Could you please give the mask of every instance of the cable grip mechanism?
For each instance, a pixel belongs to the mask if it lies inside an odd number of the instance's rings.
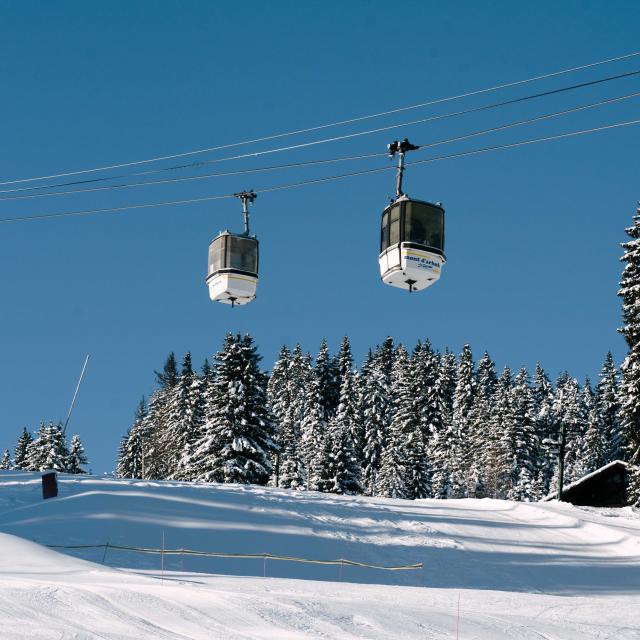
[[[396,184],[396,199],[404,195],[402,188],[403,175],[405,170],[404,157],[406,152],[419,149],[421,147],[411,144],[406,137],[403,141],[395,141],[387,145],[388,155],[392,159],[397,153],[398,157],[397,173]]]
[[[257,197],[257,194],[252,190],[248,191],[244,191],[232,194],[236,197],[240,199],[242,203],[242,207],[244,230],[244,235],[249,236],[249,204],[252,204]]]

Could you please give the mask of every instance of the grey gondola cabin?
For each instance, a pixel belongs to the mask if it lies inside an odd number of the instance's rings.
[[[208,271],[207,283],[211,300],[234,305],[241,305],[246,304],[255,298],[258,279],[258,242],[256,238],[233,234],[225,230],[212,241],[209,248]]]
[[[248,204],[253,202],[257,196],[253,191],[235,194],[242,202],[244,226],[244,234],[237,234],[224,230],[209,245],[207,283],[211,300],[232,305],[244,305],[255,299],[258,280],[258,266],[259,258],[257,237],[249,235],[249,215]]]

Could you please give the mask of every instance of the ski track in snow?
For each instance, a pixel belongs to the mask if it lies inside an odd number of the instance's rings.
[[[61,476],[59,498],[42,501],[39,474],[0,472],[0,609],[3,640],[167,640],[412,638],[446,640],[455,638],[458,623],[460,640],[640,640],[640,514],[631,509],[591,509],[556,503],[528,504],[492,500],[408,501],[326,495],[259,487],[117,480],[112,478]],[[162,576],[158,556],[111,550],[51,550],[42,544],[116,544],[159,548],[163,530],[169,547],[245,553],[270,553],[322,559],[346,558],[377,564],[425,563],[424,571],[394,572],[267,561],[267,578],[262,578],[263,560],[166,557]]]

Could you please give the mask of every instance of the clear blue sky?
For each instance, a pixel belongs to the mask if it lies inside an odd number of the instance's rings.
[[[344,333],[351,337],[357,360],[388,334],[410,345],[424,337],[458,352],[467,341],[478,358],[486,348],[500,366],[532,368],[538,359],[553,377],[566,368],[575,377],[595,376],[609,348],[619,363],[626,352],[618,333],[620,306],[615,293],[621,270],[619,245],[639,199],[640,126],[415,168],[405,176],[408,194],[445,203],[448,263],[438,285],[414,296],[381,284],[377,270],[379,213],[393,190],[393,174],[386,173],[258,197],[252,225],[261,240],[261,277],[257,301],[237,310],[210,302],[204,282],[208,242],[222,227],[240,228],[239,203],[225,201],[92,217],[0,226],[2,366],[0,370],[0,445],[13,447],[20,429],[65,416],[85,352],[93,356],[71,429],[82,434],[95,472],[109,471],[140,396],[153,390],[153,368],[160,368],[167,353],[191,350],[196,364],[217,350],[227,330],[252,333],[269,368],[281,344],[297,342],[314,353],[325,336],[334,351]],[[2,78],[0,176],[4,180],[97,166],[221,144],[411,104],[638,50],[638,2],[256,2],[0,2],[0,73]],[[396,136],[423,143],[590,101],[640,90],[636,78],[470,117],[411,127],[299,152],[218,165],[225,169],[380,151]],[[386,159],[362,163],[70,197],[0,204],[0,217],[194,197],[268,186],[386,163]],[[438,149],[443,153],[638,118],[637,100]],[[640,58],[500,94],[509,97],[639,68]],[[462,107],[460,102],[371,122],[389,124]],[[495,94],[464,102],[470,106],[496,99]],[[368,128],[366,123],[329,131],[339,133]]]

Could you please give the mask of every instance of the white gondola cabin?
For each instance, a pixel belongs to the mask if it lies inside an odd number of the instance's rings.
[[[242,200],[244,225],[244,234],[237,234],[224,230],[209,245],[207,283],[211,300],[232,305],[244,305],[255,299],[258,280],[259,252],[259,244],[257,238],[249,235],[249,218],[248,203],[252,203],[257,196],[253,191],[234,194]]]
[[[406,138],[402,141],[395,141],[388,145],[389,157],[398,156],[396,187],[396,198],[383,210],[381,222],[381,234],[379,260],[380,275],[384,283],[413,292],[427,288],[439,279],[442,267],[446,261],[444,250],[444,210],[440,203],[435,204],[410,198],[402,192],[405,153],[420,148],[410,143]]]
[[[379,258],[380,275],[384,283],[412,291],[418,291],[429,287],[439,279],[442,267],[446,260],[444,252],[444,210],[440,205],[412,199],[402,195],[385,209],[382,214],[380,251]]]

